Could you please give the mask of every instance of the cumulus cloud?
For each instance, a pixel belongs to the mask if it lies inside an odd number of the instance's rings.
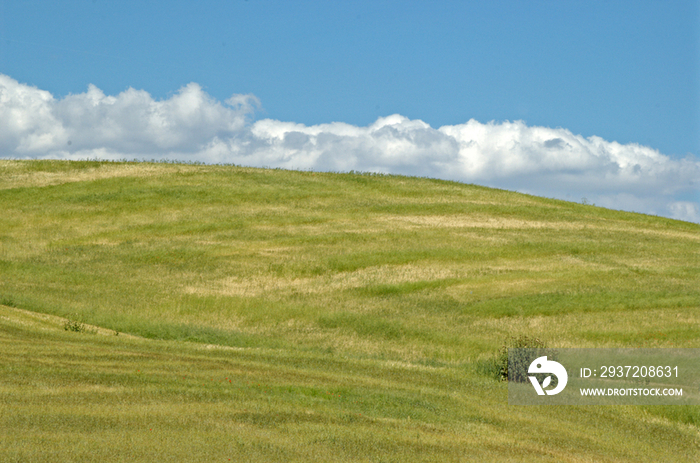
[[[75,154],[85,155],[111,153],[117,156],[157,156],[171,152],[196,156],[202,145],[217,137],[227,137],[242,130],[257,101],[253,95],[235,95],[223,104],[213,99],[194,83],[185,86],[167,100],[156,101],[146,92],[130,88],[116,96],[107,96],[93,84],[89,86],[87,92],[56,99],[48,92],[22,84],[0,73],[0,152],[5,157],[70,157]]]
[[[129,89],[115,96],[108,96],[91,84],[86,92],[57,99],[48,92],[26,85],[0,74],[0,157],[10,158],[107,159],[164,159],[330,171],[357,170],[433,177],[487,185],[541,195],[579,201],[583,198],[600,206],[661,215],[700,223],[700,207],[697,201],[687,201],[688,196],[697,195],[700,188],[700,163],[696,158],[674,159],[646,146],[610,142],[594,136],[586,138],[561,128],[531,127],[521,121],[481,123],[473,119],[463,124],[433,128],[424,122],[396,115],[380,118],[369,126],[359,127],[339,122],[311,126],[268,119],[252,122],[252,116],[259,102],[253,95],[235,95],[224,102],[217,101],[192,82],[166,100],[154,100],[147,92]]]

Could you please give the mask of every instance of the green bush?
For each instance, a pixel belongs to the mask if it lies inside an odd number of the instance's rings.
[[[499,351],[496,363],[497,377],[503,381],[528,382],[528,370],[529,366],[534,359],[542,356],[546,356],[551,360],[556,360],[556,351],[551,349],[547,348],[545,342],[538,338],[523,335],[516,337],[509,337]],[[509,349],[528,349],[512,353],[509,357]]]
[[[64,329],[67,331],[79,332],[83,332],[85,331],[85,327],[84,323],[78,321],[67,319],[64,324]]]
[[[71,319],[67,319],[64,323],[64,330],[69,331],[83,333],[85,332],[88,333],[94,334],[98,331],[94,328],[91,328],[83,322],[76,320]]]

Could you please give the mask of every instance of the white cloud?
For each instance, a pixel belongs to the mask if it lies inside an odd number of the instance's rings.
[[[678,202],[673,202],[668,205],[668,209],[670,213],[670,217],[691,222],[700,223],[700,206],[696,203],[685,201],[676,201]]]
[[[364,128],[338,122],[313,126],[267,119],[251,123],[249,119],[259,102],[253,95],[235,95],[224,102],[216,101],[193,82],[166,100],[154,100],[147,92],[129,89],[116,96],[108,96],[91,84],[86,92],[57,99],[48,92],[19,83],[0,73],[0,157],[78,159],[91,158],[114,159],[168,159],[302,169],[341,171],[358,170],[434,177],[476,183],[546,196],[579,201],[584,197],[598,205],[700,222],[700,205],[686,199],[700,190],[700,162],[695,158],[673,159],[645,146],[610,142],[597,137],[585,138],[562,128],[530,127],[521,121],[484,124],[474,120],[458,125],[433,128],[419,120],[410,120],[398,114],[385,117]]]
[[[0,148],[3,156],[28,157],[69,157],[77,152],[85,154],[111,152],[118,156],[157,156],[167,152],[175,152],[196,156],[203,144],[218,136],[225,137],[244,129],[247,115],[251,113],[258,99],[249,95],[235,95],[224,104],[213,99],[194,83],[188,84],[167,100],[156,101],[147,92],[129,89],[116,96],[108,96],[91,84],[86,92],[56,100],[50,93],[23,84],[0,74]]]

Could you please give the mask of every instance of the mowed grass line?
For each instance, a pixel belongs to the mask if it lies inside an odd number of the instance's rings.
[[[48,459],[46,447],[60,448],[61,461],[148,461],[169,455],[181,460],[404,461],[659,461],[688,461],[698,455],[698,407],[520,408],[506,406],[505,386],[487,375],[485,367],[507,337],[525,334],[542,338],[555,347],[700,347],[700,225],[444,181],[394,176],[300,172],[220,166],[104,162],[0,161],[0,288],[2,351],[3,426],[12,437],[0,453],[17,461]],[[60,325],[43,325],[20,310],[79,320],[120,336],[64,332]],[[166,435],[135,434],[126,428],[145,415],[156,417]],[[108,457],[105,449],[127,435],[135,453]],[[150,375],[135,375],[132,359],[148,359]],[[192,384],[177,379],[182,372],[197,378]],[[87,440],[90,426],[101,431],[94,441]],[[228,390],[220,373],[231,372]],[[259,390],[231,376],[260,385]],[[124,339],[126,333],[149,339]]]

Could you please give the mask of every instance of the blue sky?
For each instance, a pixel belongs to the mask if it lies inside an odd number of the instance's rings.
[[[15,142],[0,143],[0,157],[74,157],[91,153],[105,157],[169,157],[259,165],[336,170],[347,168],[447,177],[455,169],[436,167],[447,160],[435,161],[423,147],[430,145],[437,155],[453,141],[437,139],[450,132],[460,157],[449,158],[467,169],[455,179],[574,200],[597,198],[600,205],[700,221],[697,174],[700,170],[700,1],[520,1],[460,2],[362,1],[135,1],[69,0],[60,2],[0,0],[0,74],[10,79],[17,95],[28,89],[47,92],[55,102],[51,124],[30,111],[24,117],[38,122],[4,135]],[[120,145],[78,133],[89,130],[84,121],[74,126],[78,100],[66,97],[87,95],[90,83],[104,94],[104,105],[130,88],[146,92],[122,101],[124,108],[138,100],[146,113],[179,95],[190,82],[190,98],[203,113],[229,120],[203,139],[182,139],[183,146],[158,141]],[[653,169],[632,188],[633,178],[609,176],[610,169],[626,170],[630,156],[642,156],[651,167],[666,163],[680,172],[690,172],[686,187],[671,191],[658,175],[674,178],[668,167]],[[433,133],[442,126],[462,126],[472,119],[482,124],[496,121],[489,139],[479,139],[481,161],[470,161],[469,143],[480,129]],[[332,147],[355,160],[330,159],[308,147],[318,147],[321,132],[345,139]],[[576,160],[562,166],[554,154],[541,150],[567,146],[578,153]],[[120,136],[129,136],[134,108],[104,117],[120,120]],[[260,143],[254,154],[229,141],[224,150],[217,142],[249,137]],[[606,164],[591,171],[592,160],[602,148],[588,138],[599,137],[605,141]],[[392,149],[392,161],[371,164],[374,151]],[[29,143],[26,137],[40,132],[60,145]],[[194,134],[206,118],[177,120]],[[25,100],[5,98],[5,115],[12,118],[11,103],[35,108]],[[407,139],[414,140],[403,164],[394,160]],[[659,191],[642,194],[651,174],[658,182]],[[474,170],[496,154],[502,158],[488,170]],[[645,172],[646,161],[634,160],[630,169]],[[566,190],[576,172],[581,172],[579,187]],[[393,128],[399,141],[386,144],[387,129]],[[233,95],[249,95],[232,106],[227,100]],[[636,143],[662,156],[640,153]],[[520,152],[513,163],[505,149]],[[349,133],[345,125],[370,131]],[[523,120],[524,128],[503,124]],[[418,127],[410,121],[423,121],[428,127]],[[400,114],[404,119],[379,119]],[[612,142],[626,146],[623,154]],[[564,135],[545,130],[562,128]],[[60,137],[73,137],[70,146]]]

